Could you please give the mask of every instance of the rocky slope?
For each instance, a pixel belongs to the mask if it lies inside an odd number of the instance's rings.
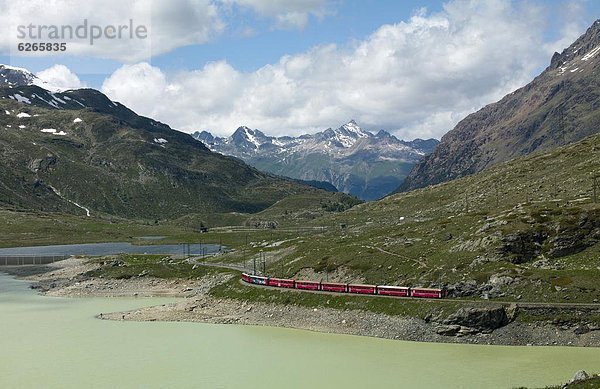
[[[600,126],[600,19],[590,27],[587,32],[561,53],[555,53],[549,66],[529,84],[506,96],[497,103],[491,104],[465,118],[451,131],[446,134],[435,151],[417,164],[398,190],[406,191],[442,182],[478,172],[489,166],[520,156],[575,142],[597,132]]]
[[[247,127],[240,127],[228,138],[215,137],[206,131],[196,133],[192,135],[212,150],[227,155],[238,157],[260,170],[297,179],[329,182],[339,190],[367,200],[380,198],[388,194],[400,184],[414,163],[433,150],[439,141],[433,139],[425,140],[417,139],[411,142],[402,141],[383,130],[373,134],[360,128],[353,120],[336,129],[330,129],[311,135],[304,135],[297,137],[270,137],[258,130],[253,130]]]
[[[2,66],[0,70],[0,79],[6,80],[0,87],[0,208],[17,210],[57,211],[81,214],[109,214],[128,218],[159,219],[176,217],[192,213],[246,212],[251,213],[263,210],[289,195],[315,192],[327,198],[331,195],[297,183],[260,172],[238,160],[213,153],[189,135],[174,130],[162,123],[138,115],[121,104],[112,101],[96,90],[88,89],[54,92],[38,86],[45,84],[26,70]]]

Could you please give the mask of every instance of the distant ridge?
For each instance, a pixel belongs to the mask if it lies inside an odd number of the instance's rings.
[[[262,171],[307,181],[327,182],[340,191],[348,193],[366,200],[373,200],[385,196],[397,187],[408,173],[413,164],[432,151],[439,142],[435,139],[423,140],[419,139],[409,142],[400,140],[386,131],[381,130],[376,134],[364,130],[353,120],[335,129],[330,128],[321,132],[293,137],[288,136],[278,137],[269,136],[260,131],[243,126],[238,128],[230,137],[216,137],[205,131],[193,133],[194,137],[202,142],[213,151],[239,158]]]

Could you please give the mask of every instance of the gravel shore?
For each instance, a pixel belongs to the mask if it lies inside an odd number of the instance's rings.
[[[49,296],[78,297],[143,297],[158,296],[184,297],[172,303],[125,312],[103,313],[102,320],[160,321],[180,321],[222,324],[258,325],[293,328],[330,333],[339,333],[402,340],[434,342],[510,345],[545,345],[600,346],[600,328],[589,327],[583,332],[581,323],[557,324],[546,322],[523,323],[515,321],[493,331],[473,331],[462,327],[451,336],[440,334],[440,324],[410,317],[393,316],[360,310],[342,310],[327,308],[309,308],[300,306],[214,298],[208,294],[211,288],[229,280],[232,275],[220,273],[209,275],[197,280],[164,280],[146,276],[124,280],[114,279],[90,278],[85,273],[98,267],[77,257],[45,266],[34,266],[5,268],[1,270],[32,282],[32,287]]]

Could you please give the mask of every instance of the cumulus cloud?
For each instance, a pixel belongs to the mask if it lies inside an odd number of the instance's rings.
[[[545,36],[545,15],[538,9],[527,4],[498,0],[480,2],[459,0],[446,4],[442,12],[432,14],[422,9],[407,21],[380,27],[364,40],[345,47],[330,45],[316,47],[306,52],[282,57],[278,62],[249,73],[238,71],[225,61],[210,63],[200,69],[167,75],[157,68],[145,63],[124,66],[107,79],[102,88],[112,99],[120,101],[142,114],[151,116],[184,131],[208,130],[221,135],[230,134],[237,126],[244,125],[263,130],[270,134],[297,134],[338,125],[352,118],[370,130],[386,129],[403,138],[426,137],[440,137],[466,115],[525,84],[548,63],[556,42],[548,42]]]
[[[51,85],[57,87],[62,90],[69,89],[76,89],[85,87],[85,84],[81,82],[77,75],[65,66],[63,65],[54,65],[54,66],[36,73],[37,77]]]
[[[55,42],[67,42],[66,54],[91,56],[118,60],[125,62],[134,62],[148,59],[152,56],[163,54],[181,46],[205,43],[225,28],[219,14],[218,6],[209,0],[181,0],[177,1],[161,0],[89,0],[85,1],[63,0],[0,0],[0,7],[3,11],[0,15],[0,50],[11,55],[26,55],[17,50],[19,42],[48,42],[48,39],[19,39],[19,31],[25,31],[27,38],[31,38],[28,26],[33,25],[33,36],[38,36],[38,26],[57,26],[63,39],[51,40]],[[62,26],[70,26],[74,30],[87,20],[88,26],[94,25],[102,28],[103,33],[108,27],[110,36],[117,36],[109,39],[105,36],[95,40],[94,45],[90,44],[91,28],[88,27],[87,38],[80,39],[62,33]],[[141,33],[131,36],[131,25],[134,29],[145,28],[146,34]],[[40,56],[45,55],[53,55],[57,53],[44,51],[27,54]],[[41,31],[46,38],[50,29],[44,27]],[[24,30],[19,30],[19,26],[25,26]],[[114,33],[120,33],[120,37]]]

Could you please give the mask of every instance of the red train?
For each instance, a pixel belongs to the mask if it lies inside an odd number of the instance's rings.
[[[242,280],[248,283],[267,286],[316,291],[376,295],[402,297],[433,298],[439,299],[444,298],[446,294],[444,289],[408,287],[381,285],[350,284],[329,282],[323,282],[286,279],[252,275],[246,273],[242,273]]]

